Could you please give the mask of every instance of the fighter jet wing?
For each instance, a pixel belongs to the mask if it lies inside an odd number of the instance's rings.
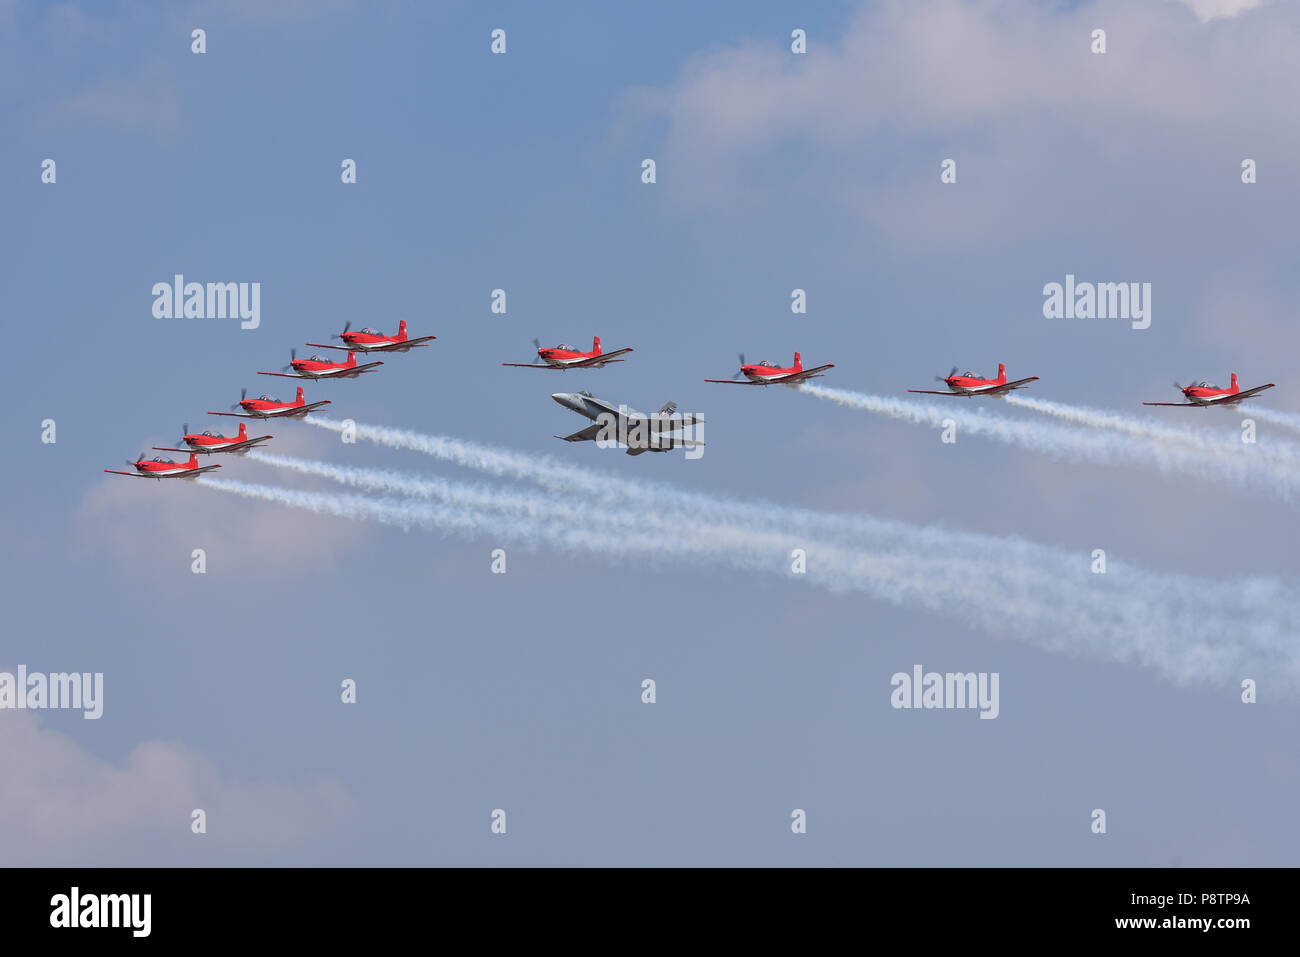
[[[567,436],[553,436],[569,442],[588,441],[592,441],[597,438],[604,426],[599,423],[595,423],[583,429]]]

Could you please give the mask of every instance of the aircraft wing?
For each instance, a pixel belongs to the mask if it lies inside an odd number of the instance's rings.
[[[1026,384],[1036,380],[1040,377],[1034,376],[1023,379],[1012,381],[996,387],[992,389],[982,390],[979,394],[998,394],[1022,387]]]
[[[304,415],[326,404],[330,404],[331,400],[321,400],[316,402],[307,404],[296,409],[292,409],[280,414],[287,414],[293,416],[299,416]]]
[[[533,368],[550,369],[556,369],[561,367],[554,366],[544,363],[520,363],[502,362],[502,366]]]
[[[908,393],[929,394],[948,396],[954,396],[969,397],[969,393],[960,393],[947,390],[918,390],[908,389]]]
[[[340,346],[318,343],[307,342],[305,345],[315,348],[322,348],[340,351],[360,351],[355,348],[348,346]]]
[[[725,384],[756,385],[766,385],[772,383],[752,381],[747,379],[706,379],[705,382]]]
[[[1213,405],[1236,402],[1256,394],[1274,386],[1276,384],[1270,383],[1265,385],[1241,392],[1229,397],[1209,403]]]
[[[588,441],[592,441],[596,439],[604,426],[599,423],[595,423],[583,429],[567,436],[554,436],[569,442]]]
[[[834,367],[834,364],[826,364],[821,366],[795,373],[777,380],[780,384],[794,384],[815,377],[823,377],[818,374]]]
[[[624,348],[592,357],[568,364],[569,368],[578,368],[604,364],[605,362],[626,361],[615,357],[629,353],[634,350],[631,348]]]
[[[429,341],[435,339],[435,336],[426,336],[413,339],[408,339],[404,341],[393,341],[365,346],[363,351],[372,352],[385,352],[404,351],[412,347],[425,347]]]
[[[160,447],[150,447],[154,450],[179,452],[183,453],[208,454],[231,453],[245,451],[274,437],[268,435],[253,438],[243,442],[234,444],[218,449],[207,449]]]
[[[382,360],[376,360],[376,361],[359,365],[352,370],[350,370],[351,373],[356,374],[369,371],[374,368],[384,364]]]
[[[204,414],[217,416],[251,418],[265,418],[269,416],[244,413],[209,411]]]
[[[313,377],[297,374],[292,374],[276,372],[271,372],[259,371],[255,374],[298,379],[308,379]]]
[[[273,436],[267,435],[253,438],[233,446],[229,447],[222,451],[233,452],[240,452],[255,448],[263,442],[270,440]],[[191,450],[196,452],[199,450]]]
[[[685,415],[657,413],[647,418],[650,423],[660,422],[665,424],[658,427],[660,431],[673,431],[706,421],[702,417],[689,414]]]
[[[1143,402],[1143,406],[1167,406],[1186,407],[1197,406],[1199,403],[1185,402]]]
[[[105,469],[104,472],[114,474],[124,475],[130,477],[139,477],[143,478],[148,477],[138,472],[128,472],[117,470]]]
[[[192,477],[196,477],[201,474],[210,471],[221,468],[221,464],[215,464],[213,465],[198,467],[189,471],[185,474],[177,477],[183,477],[187,478]]]

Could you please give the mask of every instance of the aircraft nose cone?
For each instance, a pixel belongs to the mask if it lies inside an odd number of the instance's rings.
[[[566,408],[573,410],[577,408],[577,401],[572,393],[552,393],[552,399]]]

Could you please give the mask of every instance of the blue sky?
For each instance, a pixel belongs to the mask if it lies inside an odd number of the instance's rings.
[[[709,564],[658,562],[352,523],[173,483],[133,483],[99,471],[198,427],[298,349],[352,323],[439,337],[362,380],[306,387],[339,417],[464,438],[706,493],[1023,539],[1184,575],[1294,577],[1291,506],[1189,476],[1067,461],[873,417],[791,392],[704,385],[733,371],[736,356],[837,364],[826,385],[893,395],[958,365],[1041,377],[1035,395],[1179,421],[1183,410],[1141,410],[1189,377],[1275,383],[1269,407],[1300,409],[1300,386],[1288,380],[1297,292],[1296,6],[1144,3],[691,4],[0,4],[4,210],[0,285],[11,334],[4,387],[6,632],[0,667],[105,672],[105,717],[0,712],[0,809],[25,825],[6,862],[126,864],[1284,864],[1296,862],[1296,698],[1260,673],[1261,704],[1242,705],[1236,681],[1177,687],[1148,669],[1005,639],[950,615]],[[708,418],[705,456],[630,456],[552,439],[581,425],[548,394],[578,387],[651,411],[669,399]],[[889,677],[914,666],[1001,673],[1001,715],[892,710]],[[179,271],[194,281],[261,281],[262,324],[154,319],[150,287]],[[1041,288],[1065,278],[1153,283],[1153,325],[1043,319]],[[479,481],[429,458],[357,445],[298,423],[272,423],[277,453]],[[587,342],[636,347],[623,366],[563,375],[500,367],[531,358],[531,340]],[[223,477],[330,491],[334,488],[245,461],[224,462]],[[208,834],[189,833],[193,807],[209,809]],[[808,315],[790,314],[791,289],[808,290]],[[508,835],[489,833],[492,809],[508,810]],[[808,31],[808,55],[790,54],[791,29]],[[790,834],[791,809],[808,810],[808,834]],[[957,159],[958,184],[940,185],[939,163]],[[1095,27],[1107,29],[1107,55],[1087,52]],[[1239,182],[1243,157],[1258,161],[1259,183]],[[491,550],[509,552],[508,574],[490,574]],[[509,52],[491,56],[489,33],[505,28]],[[358,704],[338,702],[345,677],[358,681]],[[1087,827],[1097,806],[1110,816],[1104,838]],[[357,160],[358,183],[339,183],[342,159]],[[207,54],[189,52],[193,28],[207,30]],[[209,572],[191,575],[190,550],[202,547]],[[507,290],[507,315],[489,311],[494,288]],[[658,182],[639,181],[643,158],[656,158]],[[657,704],[639,700],[644,677],[658,682]],[[40,183],[44,158],[57,160],[57,184]],[[39,443],[45,418],[57,421],[57,444]]]

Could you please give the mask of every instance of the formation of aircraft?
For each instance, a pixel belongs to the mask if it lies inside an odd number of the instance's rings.
[[[352,333],[349,321],[337,337],[345,343],[341,346],[306,343],[318,348],[343,349],[349,353],[346,360],[337,362],[315,355],[308,359],[297,359],[296,349],[290,349],[290,363],[277,373],[258,370],[258,374],[300,379],[355,378],[384,364],[379,360],[358,365],[356,353],[373,351],[406,352],[412,348],[424,346],[436,337],[431,335],[412,339],[408,334],[406,321],[401,320],[397,335],[388,336],[368,328]],[[194,434],[186,423],[176,447],[153,446],[156,451],[190,452],[189,461],[180,463],[158,456],[147,460],[143,453],[134,461],[128,463],[135,471],[104,469],[106,473],[158,479],[195,477],[221,467],[217,465],[199,466],[197,455],[223,453],[244,454],[274,437],[270,435],[249,436],[246,424],[241,422],[236,436],[228,436],[208,430]],[[281,418],[301,418],[330,403],[329,399],[308,403],[300,385],[292,402],[266,394],[250,399],[245,388],[241,390],[241,399],[230,407],[231,411],[208,411],[208,415],[258,419]]]
[[[407,324],[405,320],[400,320],[398,334],[391,336],[367,327],[357,332],[350,331],[351,321],[346,322],[341,333],[332,337],[343,341],[343,346],[307,342],[306,345],[318,348],[366,352],[407,352],[410,348],[427,346],[428,342],[433,340],[437,337],[432,335],[412,339],[408,337]]]
[[[597,441],[611,425],[616,443],[627,446],[626,435],[638,429],[649,432],[649,442],[626,448],[631,455],[705,443],[671,434],[703,421],[701,416],[676,414],[676,403],[669,402],[657,413],[647,415],[598,397],[588,391],[552,393],[553,401],[593,422],[581,430],[559,438],[570,442]],[[427,345],[435,336],[410,337],[405,319],[392,337],[367,327],[353,332],[349,321],[335,337],[344,343],[337,346],[308,342],[309,347],[347,351],[347,358],[339,362],[316,355],[299,360],[295,349],[290,349],[290,362],[279,372],[258,371],[262,375],[301,379],[355,378],[384,364],[381,360],[357,363],[358,352],[404,352]],[[210,431],[192,433],[186,424],[176,447],[153,446],[156,451],[190,452],[187,463],[159,457],[146,459],[143,453],[129,465],[134,471],[104,469],[107,473],[159,479],[194,477],[221,466],[199,466],[197,456],[220,453],[244,454],[270,440],[272,435],[250,436],[242,422],[236,435],[228,436]],[[944,389],[908,389],[910,393],[944,396],[1004,396],[1039,379],[1036,375],[1008,381],[1005,364],[999,363],[997,377],[987,378],[969,370],[959,374],[955,365],[947,376],[935,376]],[[538,360],[528,363],[503,362],[503,366],[558,370],[602,368],[634,350],[629,347],[605,353],[597,335],[589,352],[566,344],[546,348],[535,338]],[[729,379],[705,379],[709,383],[795,386],[823,375],[834,363],[805,368],[797,351],[789,367],[766,361],[750,365],[741,353],[739,370]],[[253,419],[302,418],[330,403],[330,399],[307,402],[301,386],[291,402],[266,394],[249,399],[246,388],[230,411],[209,411],[210,415]],[[1143,402],[1150,406],[1206,407],[1215,405],[1230,406],[1276,386],[1273,382],[1242,391],[1234,372],[1228,389],[1203,381],[1184,386],[1175,382],[1186,402]]]
[[[1237,373],[1231,373],[1230,388],[1224,389],[1205,380],[1191,385],[1183,386],[1175,381],[1173,386],[1180,390],[1188,401],[1184,402],[1143,402],[1149,406],[1173,406],[1186,407],[1191,406],[1200,407],[1216,405],[1230,405],[1274,387],[1275,383],[1269,383],[1243,391],[1239,388]]]
[[[1012,381],[1007,380],[1004,364],[999,363],[997,378],[985,378],[969,370],[961,374],[957,374],[957,366],[953,366],[948,376],[935,376],[936,381],[945,383],[948,390],[930,390],[908,389],[912,393],[957,396],[989,395],[1000,396],[1014,390],[1027,387],[1028,383],[1035,381],[1040,377],[1034,376]]]
[[[795,352],[792,366],[782,367],[771,362],[765,361],[755,364],[747,364],[743,353],[739,354],[740,368],[730,379],[705,379],[706,382],[726,384],[759,385],[794,385],[812,378],[823,377],[824,371],[833,368],[834,364],[827,364],[804,370],[799,352]]]
[[[645,433],[644,441],[627,447],[627,454],[635,456],[647,451],[666,452],[674,448],[702,446],[704,442],[670,434],[704,420],[701,416],[676,414],[677,405],[670,401],[652,416],[637,412],[625,405],[616,405],[587,391],[552,394],[552,399],[567,409],[592,420],[593,424],[567,436],[554,436],[568,442],[595,441],[602,438],[611,438],[625,445],[627,437],[641,431]],[[612,427],[613,435],[608,434]]]
[[[626,361],[617,357],[632,352],[633,348],[625,348],[606,353],[602,351],[600,337],[594,336],[592,351],[584,352],[577,347],[564,344],[555,347],[543,348],[538,338],[533,340],[540,361],[525,363],[502,362],[503,366],[545,369],[600,368],[609,363]]]
[[[157,456],[152,459],[146,459],[142,451],[135,461],[125,462],[137,471],[130,472],[105,468],[104,472],[132,477],[160,479],[169,478],[192,478],[209,471],[221,468],[219,464],[199,466],[196,453],[191,452],[188,462],[178,463],[171,459]]]

